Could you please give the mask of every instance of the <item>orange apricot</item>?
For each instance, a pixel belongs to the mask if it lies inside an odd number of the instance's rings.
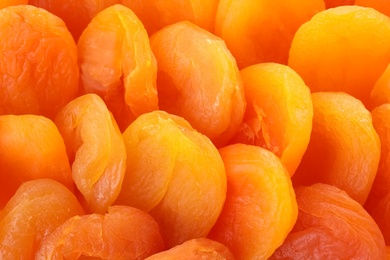
[[[267,259],[282,243],[295,224],[298,212],[296,199],[290,178],[288,173],[277,156],[262,147],[242,144],[235,144],[224,147],[219,150],[225,165],[227,177],[227,196],[222,212],[208,236],[213,239],[229,247],[234,256],[238,259]]]
[[[355,5],[363,6],[365,7],[369,7],[373,8],[382,13],[388,16],[390,16],[390,6],[388,0],[355,0]]]
[[[4,207],[8,201],[14,194],[21,184],[26,181],[42,178],[50,178],[63,184],[73,191],[75,186],[72,179],[71,168],[68,159],[65,146],[64,141],[55,124],[49,119],[42,116],[34,115],[0,115],[0,209]]]
[[[82,34],[77,45],[78,49],[81,75],[82,88],[85,93],[94,93],[99,95],[103,99],[114,116],[121,130],[124,131],[127,127],[135,118],[144,113],[158,109],[158,104],[156,84],[156,75],[157,71],[155,58],[151,50],[147,33],[141,22],[133,12],[127,7],[120,5],[115,5],[105,9],[93,18],[91,22]]]
[[[160,108],[170,113],[186,118],[195,129],[210,138],[217,147],[222,146],[233,136],[242,120],[246,105],[242,81],[234,58],[229,51],[222,39],[199,27],[192,23],[186,21],[176,23],[160,30],[151,37],[151,46],[158,62],[157,86]]]
[[[63,185],[51,179],[40,179],[27,181],[21,185],[17,191],[0,214],[0,259],[34,259],[35,253],[43,241],[59,226],[68,219],[76,215],[84,214],[83,210],[74,194]]]
[[[378,78],[385,70],[390,61],[390,18],[371,8],[356,6],[339,6],[318,13],[309,21],[301,26],[294,36],[289,53],[288,65],[300,75],[313,92],[324,91],[340,91],[348,93],[367,104],[373,87]]]
[[[291,176],[293,175],[300,162],[309,142],[312,125],[313,110],[310,91],[299,75],[286,65],[274,63],[263,63],[254,65],[241,70],[241,74],[243,81],[247,106],[242,124],[237,131],[231,142],[237,142],[260,146],[265,148],[271,151],[277,155],[288,170]]]
[[[127,156],[127,166],[122,188],[115,204],[126,205],[136,207],[150,213],[160,224],[164,240],[168,248],[178,245],[189,239],[205,237],[218,218],[226,197],[226,175],[223,163],[218,151],[209,139],[192,128],[190,124],[182,118],[160,110],[140,115],[123,133]]]
[[[163,1],[155,0],[122,0],[122,4],[130,8],[142,22],[150,36],[164,27],[180,21],[189,21],[208,31],[213,32],[214,28],[215,18],[219,0],[167,0]]]
[[[354,4],[356,0],[324,0],[326,8],[331,8],[344,5],[352,5]]]
[[[36,255],[36,259],[79,259],[80,257],[106,259],[143,259],[164,249],[163,241],[160,232],[159,227],[155,220],[148,214],[138,209],[125,206],[110,206],[106,214],[95,214],[76,216],[69,219],[60,226],[49,236],[44,240]]]
[[[379,137],[381,143],[381,147],[380,160],[377,172],[369,195],[369,200],[374,199],[378,199],[384,196],[390,192],[390,128],[390,104],[384,104],[371,111],[373,125]]]
[[[196,260],[200,259],[227,260],[234,260],[234,257],[228,248],[224,245],[220,243],[210,239],[206,238],[198,238],[189,240],[168,250],[160,252],[149,257],[144,260],[170,260],[177,259]]]
[[[119,4],[121,0],[29,0],[29,4],[42,8],[47,10],[53,14],[59,17],[64,21],[75,40],[77,42],[79,38],[83,31],[94,17],[100,12],[106,8],[115,4]]]
[[[215,33],[224,40],[234,56],[237,60],[239,68],[242,69],[248,66],[263,62],[274,62],[287,64],[289,48],[294,35],[298,28],[312,17],[316,13],[325,9],[324,0],[281,0],[277,1],[261,0],[256,1],[250,0],[220,0],[218,6],[216,18]]]
[[[318,92],[312,94],[313,110],[313,126],[309,144],[300,164],[292,178],[294,185],[308,185],[320,182],[334,185],[341,189],[346,191],[351,197],[363,205],[371,189],[378,167],[381,153],[380,140],[374,128],[370,112],[364,106],[362,102],[348,94],[340,92]]]
[[[375,83],[373,88],[371,91],[370,95],[370,99],[367,105],[367,107],[372,109],[376,107],[386,103],[390,103],[390,62],[389,64],[385,70]]]
[[[0,9],[11,6],[18,5],[24,5],[28,3],[28,0],[2,0],[0,3]]]
[[[58,110],[78,94],[79,68],[77,62],[77,49],[75,43],[64,22],[59,18],[45,10],[29,5],[19,5],[6,8],[0,10],[0,38],[2,43],[0,47],[0,87],[0,114],[39,114],[53,119]]]
[[[376,223],[360,204],[348,196],[345,192],[334,186],[319,183],[311,186],[303,186],[295,188],[299,211],[297,222],[292,230],[287,237],[282,246],[277,249],[269,260],[280,259],[385,259],[386,252],[386,248],[383,236]]]
[[[94,94],[86,94],[73,100],[60,110],[55,120],[56,125],[64,139],[67,151],[72,168],[72,173],[73,179],[81,195],[82,202],[88,212],[104,213],[115,200],[119,194],[124,176],[126,165],[126,151],[121,133],[114,119],[101,98]]]
[[[368,200],[364,207],[373,218],[378,225],[384,237],[386,244],[386,245],[390,245],[390,193],[389,189],[387,194],[379,198]]]

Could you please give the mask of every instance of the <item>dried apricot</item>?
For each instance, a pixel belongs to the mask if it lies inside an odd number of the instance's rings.
[[[146,260],[168,260],[177,259],[196,260],[200,259],[225,260],[234,260],[234,257],[228,248],[224,245],[220,243],[210,239],[206,238],[200,238],[196,239],[191,239],[166,251],[160,252],[145,259]]]
[[[79,74],[79,68],[77,62],[77,49],[75,43],[64,22],[59,18],[45,10],[29,5],[19,5],[6,8],[0,10],[0,38],[2,43],[0,47],[0,95],[0,114],[39,114],[53,119],[59,109],[76,96],[78,92]]]
[[[74,184],[72,178],[71,168],[69,163],[63,138],[60,134],[55,124],[49,119],[42,116],[34,115],[0,115],[0,208],[1,210],[23,182],[30,180],[42,178],[50,178],[58,181],[67,186],[70,190],[74,191]]]
[[[355,0],[355,5],[364,6],[373,8],[382,13],[388,16],[390,16],[390,6],[388,0]]]
[[[223,163],[218,151],[209,139],[192,128],[190,124],[183,118],[160,111],[156,111],[140,115],[123,133],[127,156],[126,172],[121,191],[116,202],[118,204],[133,206],[149,212],[161,226],[163,238],[169,248],[180,244],[189,239],[205,237],[216,221],[221,211],[226,195],[226,175]]]
[[[295,34],[290,48],[288,65],[300,75],[313,92],[322,91],[339,91],[346,92],[359,99],[367,105],[371,90],[379,77],[385,70],[390,61],[390,18],[371,8],[356,6],[340,6],[316,13],[310,21],[301,26]]]
[[[69,30],[72,34],[76,42],[77,42],[81,34],[86,27],[89,23],[99,12],[112,5],[120,3],[120,0],[29,0],[29,4],[45,9],[59,17],[65,22]]]
[[[275,63],[262,63],[247,67],[240,72],[244,83],[244,87],[247,106],[242,124],[233,138],[231,142],[237,142],[260,146],[265,148],[271,151],[281,158],[281,160],[292,176],[300,162],[309,142],[312,125],[313,110],[310,91],[299,75],[287,66]]]
[[[368,212],[373,218],[378,225],[381,230],[387,245],[390,245],[390,193],[389,189],[387,194],[381,197],[374,200],[369,200],[364,206],[365,208]]]
[[[324,0],[326,8],[331,8],[344,5],[353,5],[355,1],[356,0]]]
[[[114,116],[121,130],[123,132],[138,115],[158,109],[158,102],[156,84],[156,75],[157,71],[155,58],[151,50],[147,33],[141,22],[133,12],[127,7],[120,5],[115,5],[105,9],[93,18],[91,22],[82,34],[77,44],[78,50],[81,75],[82,88],[85,93],[94,93],[99,95],[103,99]]]
[[[1,213],[0,214],[0,259],[34,259],[35,253],[43,241],[59,226],[68,219],[76,215],[84,214],[83,210],[74,194],[63,185],[51,179],[38,179],[23,183]]]
[[[235,144],[224,147],[219,150],[225,165],[227,177],[227,197],[221,214],[210,232],[209,237],[229,247],[234,256],[238,259],[267,259],[282,243],[295,224],[298,212],[293,187],[288,173],[277,156],[267,150],[257,146],[241,144]]]
[[[151,46],[158,63],[157,86],[159,98],[159,105],[161,109],[173,114],[184,117],[198,131],[209,137],[217,147],[222,146],[233,136],[242,120],[246,104],[242,81],[234,58],[229,51],[222,39],[199,27],[192,23],[186,21],[176,23],[160,30],[151,37]]]
[[[211,32],[215,31],[214,30],[215,16],[219,0],[166,0],[162,1],[156,0],[122,0],[122,4],[130,8],[142,22],[150,36],[164,27],[180,21],[189,21]]]
[[[270,259],[381,259],[385,259],[386,253],[386,248],[383,236],[377,225],[372,218],[359,203],[352,199],[343,191],[336,187],[325,184],[317,184],[310,186],[303,186],[295,188],[299,211],[298,218],[293,230],[289,234],[281,247],[277,249]]]
[[[281,0],[277,1],[261,0],[256,1],[250,0],[220,0],[218,6],[216,18],[215,33],[224,40],[234,56],[237,60],[239,68],[242,69],[248,66],[263,62],[274,62],[287,64],[289,48],[294,35],[298,28],[312,17],[316,13],[325,9],[324,0]]]
[[[76,216],[69,219],[60,226],[49,236],[44,240],[36,255],[36,259],[78,259],[82,257],[105,259],[143,259],[164,249],[163,242],[158,225],[150,215],[140,210],[125,206],[113,206],[108,208],[108,213],[103,215],[99,214],[95,214]]]
[[[380,140],[374,128],[370,112],[364,106],[359,100],[346,93],[338,92],[318,92],[312,94],[313,110],[313,126],[309,144],[300,164],[292,178],[294,185],[307,185],[319,182],[335,185],[339,188],[344,190],[354,199],[363,205],[371,189],[378,167],[381,153]]]
[[[389,64],[385,70],[375,83],[373,89],[371,90],[369,102],[368,101],[367,107],[371,109],[386,103],[390,103],[390,62]]]
[[[2,0],[0,3],[0,9],[11,6],[18,5],[24,5],[28,3],[28,0]]]
[[[107,209],[115,200],[119,194],[124,176],[126,165],[126,151],[121,133],[114,119],[101,98],[94,94],[86,94],[73,100],[60,110],[55,120],[57,126],[64,139],[67,151],[72,168],[73,179],[81,195],[82,202],[88,212],[104,213]]]

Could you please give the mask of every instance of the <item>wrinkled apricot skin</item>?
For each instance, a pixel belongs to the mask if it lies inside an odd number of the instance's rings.
[[[202,0],[167,0],[163,1],[155,0],[122,0],[122,4],[133,10],[145,26],[150,36],[164,27],[180,21],[189,21],[213,33],[216,12],[218,4],[218,0],[210,0],[206,1]]]
[[[21,5],[0,9],[0,38],[2,43],[0,47],[0,76],[0,114],[36,114],[45,116],[53,119],[58,110],[77,95],[79,80],[79,68],[77,62],[77,49],[73,39],[62,20],[45,10],[28,5]]]
[[[151,50],[147,33],[141,22],[133,12],[127,7],[120,5],[115,5],[105,9],[96,16],[92,20],[81,36],[77,45],[78,49],[81,75],[82,89],[83,93],[94,93],[99,95],[103,99],[114,116],[121,130],[124,131],[127,127],[135,118],[144,113],[153,111],[158,109],[158,103],[156,83],[156,75],[157,71],[155,58]]]
[[[278,157],[266,149],[256,146],[241,144],[236,144],[224,147],[219,150],[225,165],[227,177],[227,197],[222,211],[216,223],[210,232],[208,237],[228,246],[235,257],[242,260],[261,259],[267,259],[281,244],[293,227],[297,218],[297,205],[293,188],[289,175]]]
[[[390,18],[371,8],[356,6],[339,6],[318,13],[309,21],[301,26],[294,36],[289,53],[288,65],[300,75],[313,92],[324,91],[339,91],[348,93],[362,101],[367,106],[369,102],[370,93],[380,75],[384,72],[390,61]]]
[[[36,251],[44,240],[59,226],[68,219],[76,215],[81,215],[85,213],[78,202],[74,194],[63,185],[51,179],[38,179],[23,183],[1,213],[0,214],[0,259],[33,259]]]
[[[376,223],[372,218],[359,203],[352,199],[343,191],[334,186],[319,183],[311,186],[303,186],[295,188],[299,211],[298,219],[293,229],[289,234],[281,247],[278,248],[270,259],[377,259],[385,259],[386,249],[384,238]]]
[[[143,211],[133,208],[125,206],[113,206],[108,208],[108,212],[105,215],[95,214],[71,217],[60,226],[43,242],[36,255],[36,259],[78,259],[81,257],[92,257],[102,259],[143,259],[164,249],[164,246],[158,225],[152,217]]]
[[[226,175],[224,165],[218,151],[209,139],[192,128],[190,124],[183,118],[160,111],[154,111],[140,116],[127,128],[123,135],[127,156],[126,172],[121,191],[115,204],[137,207],[150,213],[160,225],[165,244],[169,248],[180,244],[190,239],[205,237],[215,223],[222,209],[226,195]]]
[[[261,0],[220,0],[218,6],[216,18],[215,33],[223,39],[237,60],[238,65],[240,69],[259,63],[268,62],[274,62],[287,64],[289,48],[296,30],[316,13],[325,9],[324,0],[281,0],[277,1]]]
[[[310,91],[298,74],[287,66],[275,63],[260,63],[262,64],[253,65],[241,70],[241,76],[243,80],[247,106],[243,121],[237,132],[231,141],[231,143],[237,142],[260,146],[269,150],[277,155],[288,170],[291,177],[300,163],[302,157],[306,150],[309,142],[312,125],[313,110]]]
[[[0,118],[0,208],[1,210],[23,182],[36,179],[45,178],[50,178],[60,182],[73,191],[74,185],[72,178],[71,168],[69,163],[63,138],[56,126],[51,120],[42,116],[34,115],[2,115]]]
[[[390,9],[389,2],[386,0],[355,0],[355,5],[364,6],[373,8],[382,13],[388,16],[390,16]]]
[[[207,238],[200,238],[198,239],[193,239],[189,240],[166,251],[163,251],[147,258],[144,260],[163,260],[178,259],[195,260],[202,259],[225,260],[235,260],[234,256],[226,246],[222,244]]]
[[[373,126],[371,114],[359,100],[345,93],[339,92],[318,92],[312,94],[313,110],[313,125],[309,144],[300,164],[292,178],[294,185],[308,185],[320,182],[334,185],[341,189],[345,190],[351,197],[363,205],[370,191],[376,175],[380,159],[381,148],[380,144],[380,140]]]
[[[368,201],[365,205],[365,207],[370,214],[376,222],[381,230],[385,240],[386,244],[386,245],[390,245],[390,221],[389,223],[390,215],[390,192],[389,192],[384,196],[375,200],[372,200]]]
[[[165,27],[151,37],[151,47],[156,57],[158,65],[157,84],[159,99],[159,105],[161,109],[173,114],[184,117],[198,131],[206,135],[217,147],[221,147],[231,139],[242,120],[246,105],[243,85],[236,62],[222,39],[197,26],[192,23],[185,21]]]
[[[125,172],[126,164],[126,151],[121,133],[114,119],[101,98],[94,94],[86,94],[73,100],[60,110],[56,117],[55,122],[64,140],[72,168],[72,173],[73,179],[81,195],[82,202],[88,212],[104,213],[107,209],[116,199],[120,191]]]

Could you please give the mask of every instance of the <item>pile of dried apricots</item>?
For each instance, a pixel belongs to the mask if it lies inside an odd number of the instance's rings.
[[[241,259],[390,259],[390,3],[386,0],[164,0],[2,0],[0,4],[0,259]]]

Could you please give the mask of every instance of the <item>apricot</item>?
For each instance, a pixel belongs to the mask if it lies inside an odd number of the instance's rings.
[[[123,135],[127,156],[127,166],[122,188],[115,204],[132,206],[150,213],[157,221],[161,227],[162,236],[168,248],[181,244],[190,239],[205,237],[215,223],[222,209],[226,195],[226,175],[223,162],[216,148],[209,139],[192,128],[190,124],[183,118],[161,111],[154,111],[140,116],[126,129]]]
[[[220,0],[219,3],[216,16],[215,33],[225,41],[229,49],[237,60],[239,68],[242,69],[248,66],[264,62],[273,62],[287,64],[290,46],[294,35],[297,30],[302,24],[311,19],[314,14],[325,9],[324,0],[281,0],[277,1],[261,0],[256,1],[250,0]]]
[[[200,238],[188,240],[182,244],[176,246],[168,250],[160,252],[149,257],[144,260],[161,260],[180,259],[193,260],[204,259],[227,260],[233,260],[235,259],[231,252],[226,246],[222,244],[207,238]]]
[[[120,131],[114,119],[101,98],[95,94],[86,94],[73,100],[60,110],[55,120],[57,126],[64,139],[66,148],[72,168],[72,173],[73,179],[81,195],[81,201],[87,212],[105,213],[107,209],[116,199],[120,191],[125,172],[126,164],[126,153],[123,139]]]
[[[306,150],[309,142],[312,126],[313,108],[311,98],[310,90],[305,84],[299,75],[287,66],[275,63],[262,63],[247,67],[241,71],[241,76],[243,80],[247,106],[243,121],[232,140],[231,143],[237,142],[260,146],[269,150],[277,155],[288,170],[291,177],[300,163],[302,157]]]
[[[289,53],[288,65],[300,75],[313,92],[324,91],[339,91],[348,93],[357,98],[367,105],[369,100],[371,90],[379,77],[385,70],[390,61],[390,18],[373,9],[359,6],[340,6],[316,13],[310,21],[301,26],[294,36]]]
[[[43,241],[59,226],[68,219],[76,215],[84,214],[83,210],[74,194],[63,185],[51,179],[38,179],[24,182],[19,188],[0,214],[0,259],[34,259],[35,253]]]
[[[189,21],[208,31],[213,32],[214,28],[215,18],[219,0],[166,0],[162,1],[156,0],[122,0],[122,4],[130,8],[143,23],[150,36],[162,28],[180,21]]]
[[[3,8],[16,5],[24,5],[28,3],[28,0],[2,0],[0,3],[0,9]]]
[[[356,0],[324,0],[326,8],[331,8],[344,5],[352,5],[354,4]]]
[[[289,175],[278,157],[266,149],[256,146],[241,144],[236,144],[224,147],[219,150],[225,165],[227,177],[227,191],[226,200],[222,211],[216,223],[211,230],[208,237],[226,245],[237,259],[267,259],[282,243],[293,227],[297,218],[297,203]]]
[[[389,64],[385,70],[375,83],[374,86],[371,91],[369,101],[367,105],[368,108],[371,109],[386,103],[390,103],[390,87],[389,89],[390,83],[390,62]]]
[[[340,92],[318,92],[312,94],[313,110],[313,125],[309,144],[300,164],[292,178],[294,185],[308,185],[320,182],[334,185],[341,189],[346,191],[351,197],[363,205],[371,189],[379,164],[381,151],[380,140],[374,128],[370,112],[364,106],[362,102],[348,94]]]
[[[42,116],[34,115],[1,115],[0,120],[0,209],[2,209],[13,195],[22,183],[31,180],[43,178],[50,178],[62,183],[70,190],[74,191],[74,184],[72,178],[71,168],[69,163],[63,138],[56,126],[51,120]]]
[[[80,257],[106,259],[144,259],[149,256],[161,251],[164,247],[163,242],[158,225],[154,219],[148,214],[140,210],[125,206],[113,206],[108,208],[108,212],[104,215],[98,214],[75,216],[66,221],[44,240],[36,255],[36,259],[79,259]]]
[[[347,193],[334,186],[319,183],[311,186],[303,186],[295,188],[296,197],[298,204],[299,212],[297,221],[293,229],[288,235],[282,246],[277,249],[270,259],[381,259],[385,259],[386,255],[386,248],[383,236],[376,223],[360,204],[348,196]]]
[[[389,2],[386,0],[355,0],[355,4],[360,6],[369,7],[373,8],[382,13],[388,16],[390,16],[390,9]]]
[[[78,92],[79,74],[79,68],[77,62],[77,49],[74,41],[64,22],[59,18],[45,10],[29,5],[19,5],[5,8],[0,10],[0,37],[1,41],[0,50],[0,92],[0,114],[36,114],[45,116],[53,119],[58,110],[76,96]]]
[[[375,200],[369,200],[364,206],[365,208],[368,212],[373,218],[378,225],[384,237],[386,244],[386,245],[390,245],[390,221],[389,223],[390,215],[390,192],[388,191],[389,192],[385,195]]]
[[[185,118],[198,131],[209,137],[217,147],[223,146],[233,136],[242,120],[244,114],[246,102],[242,82],[236,62],[222,39],[199,27],[192,23],[186,21],[176,23],[160,30],[151,37],[151,47],[156,57],[158,65],[157,84],[160,109]]]
[[[29,0],[29,4],[45,9],[55,15],[59,17],[64,21],[75,40],[77,42],[80,36],[84,30],[93,18],[100,12],[106,8],[115,4],[119,4],[121,0]]]
[[[83,93],[94,93],[99,95],[105,102],[109,109],[113,114],[121,130],[124,131],[127,127],[135,118],[144,113],[158,109],[158,102],[156,84],[156,75],[157,71],[155,58],[151,50],[147,33],[142,23],[130,9],[121,5],[113,5],[102,11],[94,17],[88,26],[81,35],[77,45],[78,50],[81,75],[82,89]]]

